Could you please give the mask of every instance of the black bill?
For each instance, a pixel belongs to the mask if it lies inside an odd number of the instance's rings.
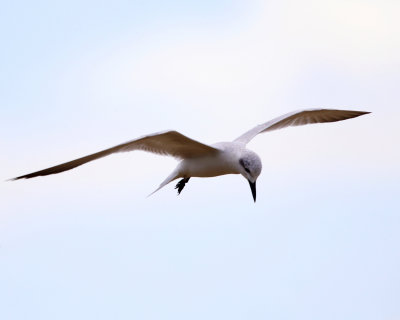
[[[251,190],[254,201],[255,203],[256,201],[256,182],[253,183],[249,180],[248,180]]]

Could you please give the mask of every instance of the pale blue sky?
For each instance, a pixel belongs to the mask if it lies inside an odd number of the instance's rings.
[[[253,203],[247,182],[239,176],[226,176],[213,179],[192,179],[179,198],[172,183],[150,198],[145,198],[174,168],[175,160],[138,152],[111,156],[63,174],[24,181],[0,183],[0,319],[383,319],[400,319],[400,231],[400,180],[399,120],[400,45],[397,1],[283,1],[117,1],[109,2],[87,1],[18,1],[3,3],[0,13],[0,87],[1,181],[56,164],[150,133],[172,128],[204,143],[231,140],[253,126],[287,112],[304,107],[335,107],[373,111],[371,115],[339,123],[292,128],[259,136],[249,146],[263,159],[263,171],[259,179],[257,204]]]

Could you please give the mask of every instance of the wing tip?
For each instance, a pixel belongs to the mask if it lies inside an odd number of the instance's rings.
[[[355,111],[356,114],[353,116],[353,118],[358,117],[364,115],[370,114],[373,112],[367,111]]]
[[[367,111],[356,111],[361,115],[368,114],[372,113],[373,112]]]
[[[30,175],[23,175],[25,176],[21,176],[12,178],[6,180],[6,182],[9,181],[14,181],[23,179],[27,179],[32,178],[28,176]]]

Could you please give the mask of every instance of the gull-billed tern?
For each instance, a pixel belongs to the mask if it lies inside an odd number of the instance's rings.
[[[315,123],[334,122],[354,118],[371,112],[325,109],[306,109],[289,113],[257,126],[243,134],[231,142],[223,142],[207,145],[191,139],[176,131],[171,130],[150,134],[78,159],[25,175],[17,177],[11,180],[25,179],[59,173],[69,170],[89,162],[114,153],[140,150],[174,157],[181,160],[175,169],[160,185],[151,195],[175,179],[182,178],[176,186],[179,194],[191,177],[211,177],[229,174],[240,174],[248,180],[254,201],[256,201],[256,181],[262,170],[261,158],[254,152],[246,148],[247,143],[260,133],[266,132],[290,126],[297,126]]]

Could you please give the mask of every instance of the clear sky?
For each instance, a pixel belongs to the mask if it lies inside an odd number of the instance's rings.
[[[291,128],[258,136],[248,145],[263,159],[263,171],[258,181],[258,200],[254,205],[247,182],[239,176],[226,176],[210,179],[192,179],[178,198],[172,183],[150,198],[145,198],[173,170],[176,160],[139,152],[114,155],[59,175],[0,184],[0,319],[325,319],[400,320],[400,147],[399,107],[400,59],[400,2],[388,0],[214,1],[43,1],[3,1],[0,12],[0,177],[2,181],[106,148],[151,132],[173,128],[204,143],[230,141],[257,124],[293,110],[312,107],[345,108],[373,112],[369,115],[339,123]]]

